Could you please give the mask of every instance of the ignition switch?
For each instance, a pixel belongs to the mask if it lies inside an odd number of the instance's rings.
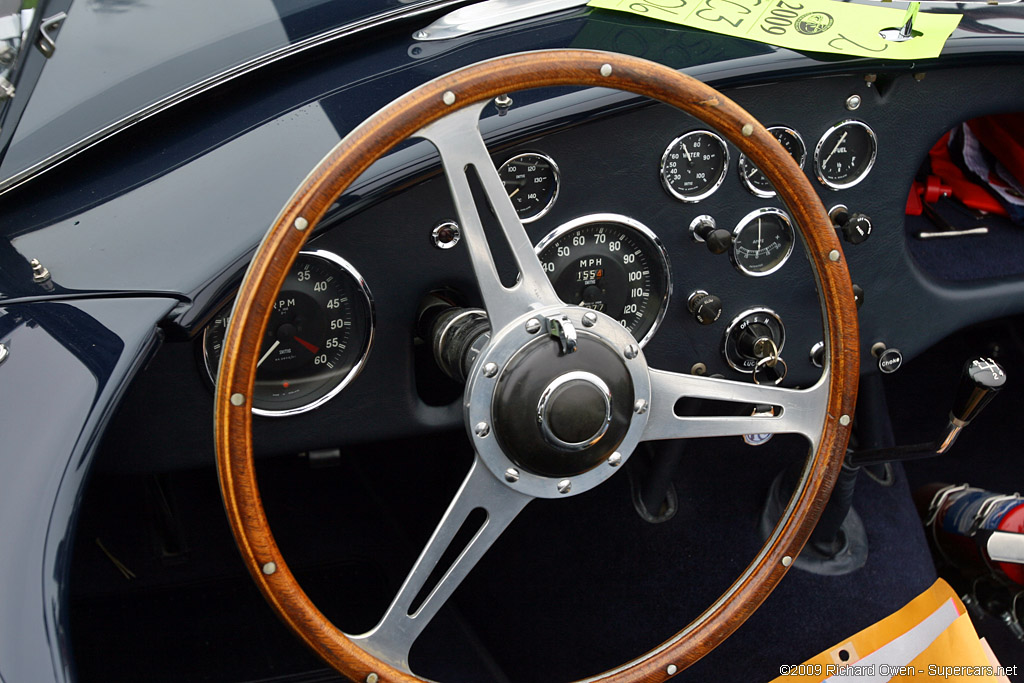
[[[773,383],[781,380],[785,373],[785,364],[781,357],[785,341],[785,330],[780,318],[775,312],[765,308],[755,308],[743,312],[732,321],[726,331],[723,350],[725,358],[729,365],[740,372],[754,373],[757,368],[759,380],[764,380],[766,374]]]

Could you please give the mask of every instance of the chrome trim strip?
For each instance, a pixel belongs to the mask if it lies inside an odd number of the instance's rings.
[[[276,49],[209,77],[130,114],[34,164],[28,168],[0,182],[0,196],[120,132],[140,122],[165,111],[192,98],[271,64],[279,62],[311,49],[396,21],[447,8],[466,4],[467,0],[425,0],[417,4],[400,7],[376,16],[359,20],[310,37],[296,43]]]
[[[587,5],[587,0],[489,0],[453,11],[426,27],[413,33],[412,38],[421,41],[435,41],[451,39],[525,20],[533,19],[552,13]]]

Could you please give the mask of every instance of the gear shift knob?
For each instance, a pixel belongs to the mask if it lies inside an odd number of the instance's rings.
[[[970,359],[965,365],[950,414],[946,435],[937,453],[943,453],[953,444],[963,427],[970,423],[988,404],[1006,382],[1006,373],[998,363],[990,358],[978,358]]]

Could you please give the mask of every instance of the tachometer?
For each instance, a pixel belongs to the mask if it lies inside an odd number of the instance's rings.
[[[653,335],[664,316],[671,292],[670,268],[665,250],[657,236],[645,226],[630,218],[613,214],[598,214],[578,218],[554,230],[537,244],[536,252],[559,297],[566,303],[590,308],[604,313],[615,319],[637,339],[642,347]]]
[[[365,360],[373,335],[373,304],[368,288],[359,273],[341,257],[323,250],[300,252],[277,298],[261,347],[253,399],[253,413],[268,416],[292,415],[314,409],[336,395],[357,375]],[[226,309],[210,323],[203,335],[203,352],[205,364],[211,380],[216,381],[224,335],[229,322],[230,310]]]

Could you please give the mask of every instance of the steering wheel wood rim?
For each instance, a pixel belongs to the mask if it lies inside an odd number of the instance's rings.
[[[413,681],[423,680],[369,654],[338,629],[309,600],[296,581],[275,543],[260,498],[252,459],[251,400],[262,336],[269,320],[273,302],[303,244],[336,198],[368,167],[398,143],[447,114],[506,93],[529,88],[566,85],[611,87],[668,103],[716,128],[770,178],[802,234],[817,282],[826,328],[828,396],[818,450],[807,460],[801,484],[769,540],[727,592],[684,629],[658,647],[635,660],[587,680],[632,683],[664,680],[698,660],[732,633],[767,597],[803,546],[821,514],[843,462],[854,409],[858,374],[857,323],[850,277],[836,234],[816,193],[789,155],[755,118],[711,87],[669,68],[642,59],[598,51],[552,50],[512,55],[478,63],[433,80],[387,105],[346,136],[316,167],[290,199],[259,246],[240,289],[225,339],[215,399],[215,436],[219,480],[229,523],[246,565],[274,611],[329,664],[354,680]]]

